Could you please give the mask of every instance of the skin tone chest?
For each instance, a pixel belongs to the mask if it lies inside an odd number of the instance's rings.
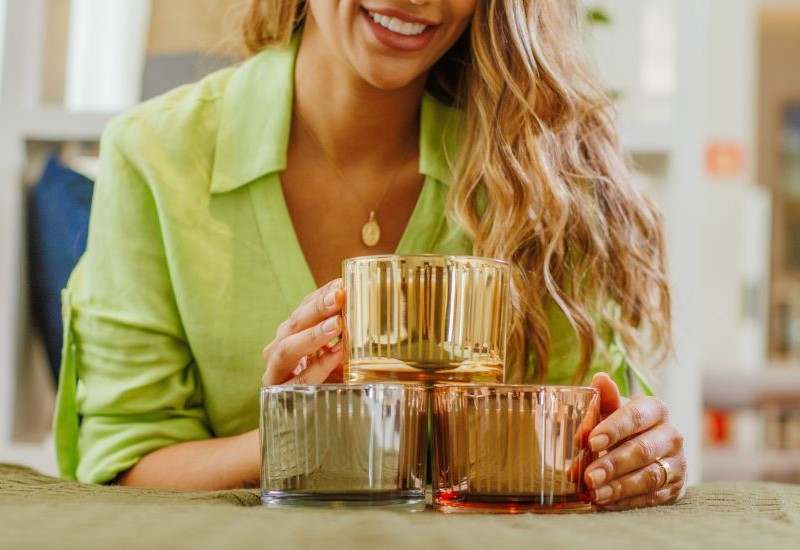
[[[366,169],[361,171],[361,189],[367,189],[364,199],[370,200],[373,209],[380,200],[376,210],[381,229],[381,239],[376,247],[365,247],[360,237],[361,228],[368,216],[365,205],[353,189],[324,164],[313,144],[298,131],[298,125],[294,123],[290,139],[286,170],[280,174],[282,190],[300,246],[316,282],[319,286],[340,276],[342,260],[348,257],[377,254],[389,254],[395,251],[415,207],[425,179],[417,170],[418,154],[409,155],[398,172],[392,173],[393,167],[375,166],[370,174]],[[382,202],[379,193],[390,185]],[[369,182],[374,182],[371,190],[368,186]]]

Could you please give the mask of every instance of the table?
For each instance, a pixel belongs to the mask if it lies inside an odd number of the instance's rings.
[[[45,476],[24,467],[0,464],[0,547],[4,549],[49,547],[70,548],[227,548],[234,547],[303,548],[396,548],[406,550],[421,550],[431,548],[479,548],[483,550],[504,550],[510,548],[653,549],[668,548],[800,548],[800,486],[762,483],[739,483],[705,484],[690,488],[685,498],[676,505],[623,512],[557,516],[450,515],[429,511],[418,513],[365,510],[292,509],[280,510],[261,508],[258,491],[186,492],[86,485]]]

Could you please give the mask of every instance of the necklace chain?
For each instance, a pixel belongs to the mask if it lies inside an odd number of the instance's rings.
[[[380,207],[388,194],[389,190],[393,187],[400,174],[401,168],[406,161],[405,156],[396,170],[391,180],[384,190],[382,195],[375,208],[371,208],[356,189],[338,167],[315,134],[300,116],[296,114],[296,119],[303,130],[314,143],[319,150],[325,161],[345,186],[351,190],[361,204],[368,210],[369,214],[368,220],[362,225],[361,232],[361,239],[364,245],[368,247],[375,247],[380,241],[381,233],[381,229],[377,219],[376,212]]]

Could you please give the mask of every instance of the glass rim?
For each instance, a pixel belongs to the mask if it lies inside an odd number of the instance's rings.
[[[567,393],[580,394],[584,393],[595,394],[599,394],[599,389],[591,386],[559,385],[535,384],[520,384],[465,382],[450,382],[445,381],[434,383],[432,390],[442,392],[448,391],[471,390],[491,390],[505,392],[531,392],[543,390],[560,393]]]
[[[260,387],[260,393],[313,392],[323,393],[343,390],[356,391],[374,388],[385,389],[400,389],[427,390],[431,387],[422,383],[399,381],[392,381],[390,382],[366,382],[344,383],[316,384],[285,384],[266,386]]]
[[[473,261],[502,266],[511,267],[508,261],[499,259],[472,255],[425,254],[377,254],[375,255],[359,256],[346,259],[342,261],[343,266],[352,264],[382,261],[388,262],[393,261],[400,261],[417,258],[422,259],[431,258],[460,261]]]

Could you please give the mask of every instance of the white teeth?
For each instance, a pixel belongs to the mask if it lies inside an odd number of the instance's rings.
[[[371,19],[378,24],[391,31],[406,36],[413,36],[418,35],[425,31],[427,26],[423,24],[403,22],[402,20],[378,14],[372,12],[368,12]]]

